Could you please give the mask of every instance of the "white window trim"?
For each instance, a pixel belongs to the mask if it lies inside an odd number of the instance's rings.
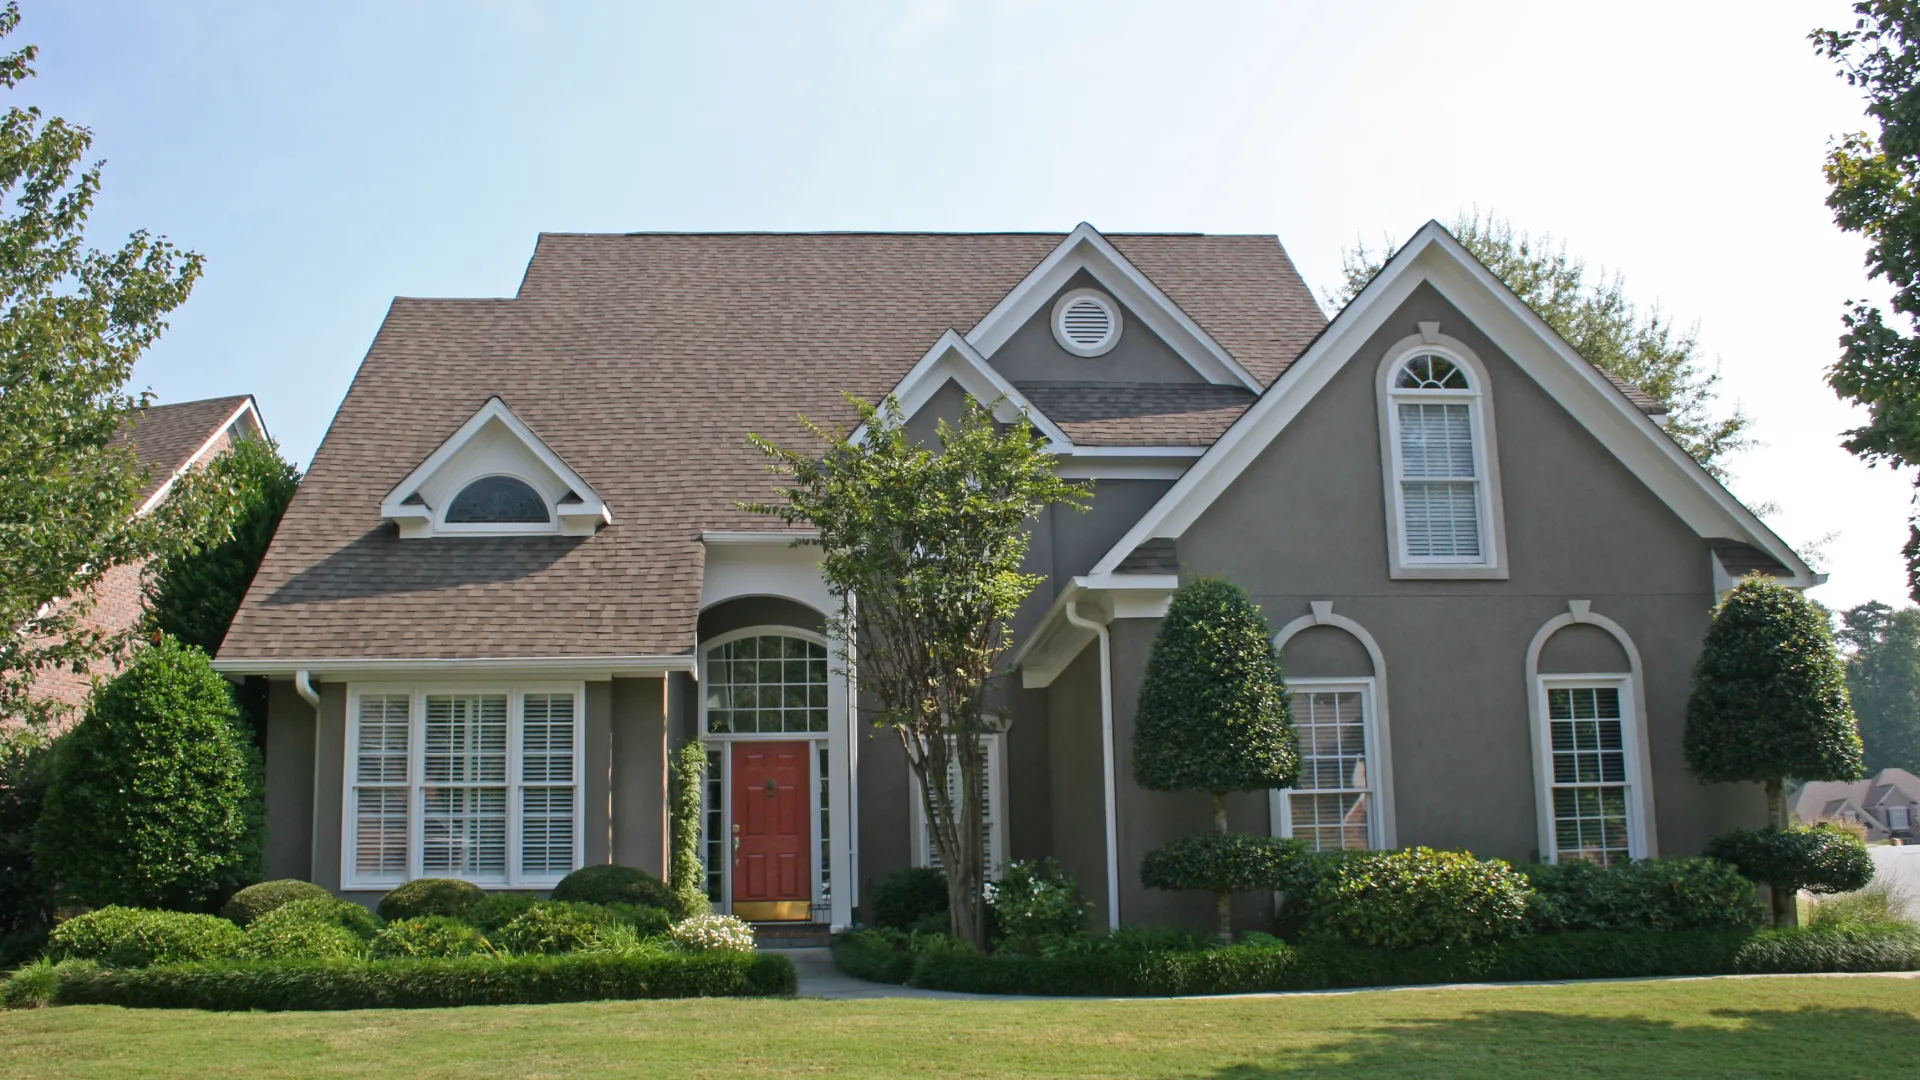
[[[1003,730],[981,735],[986,744],[986,762],[988,769],[988,808],[991,818],[987,839],[987,856],[984,874],[987,881],[998,881],[1006,865],[1005,762],[1006,735]],[[918,868],[929,867],[932,861],[925,808],[918,776],[909,770],[910,832],[911,865]]]
[[[1439,333],[1437,323],[1422,323],[1420,333],[1401,340],[1387,350],[1375,376],[1388,542],[1389,575],[1395,579],[1504,579],[1509,577],[1492,390],[1486,367],[1473,351],[1457,340]],[[1400,400],[1465,402],[1473,432],[1482,558],[1477,561],[1409,556],[1406,547],[1398,410]],[[1464,371],[1472,388],[1466,391],[1398,390],[1392,385],[1403,364],[1421,354],[1440,355],[1454,362]]]
[[[703,743],[715,744],[739,741],[789,742],[794,741],[826,741],[834,726],[837,671],[832,643],[822,634],[795,627],[778,625],[761,625],[734,630],[700,642],[696,680],[699,685],[697,718],[699,737]],[[708,709],[705,691],[707,656],[713,648],[739,639],[758,636],[781,636],[801,639],[826,647],[828,666],[828,730],[796,732],[709,732],[708,727]]]
[[[428,695],[507,694],[508,700],[507,758],[505,783],[507,815],[506,871],[504,879],[475,881],[485,889],[551,888],[566,874],[530,875],[521,874],[521,790],[525,785],[521,777],[523,701],[526,694],[571,694],[574,699],[574,826],[572,870],[583,866],[585,823],[585,684],[581,682],[475,683],[428,684],[356,683],[348,686],[342,777],[341,841],[341,888],[350,890],[387,889],[422,876],[424,813],[424,728]],[[359,876],[355,863],[357,845],[356,778],[361,695],[388,695],[403,694],[409,696],[407,775],[408,807],[408,868],[403,880]]]
[[[1623,728],[1630,736],[1626,763],[1629,780],[1629,854],[1634,860],[1659,856],[1656,808],[1651,764],[1647,750],[1650,744],[1641,654],[1623,627],[1610,618],[1591,611],[1590,600],[1570,600],[1567,611],[1545,622],[1534,636],[1527,653],[1525,666],[1535,778],[1538,857],[1543,863],[1556,861],[1552,795],[1552,751],[1546,693],[1551,686],[1621,684],[1621,706],[1631,714]],[[1594,626],[1611,634],[1627,656],[1629,671],[1581,674],[1539,672],[1540,653],[1555,632],[1575,624]]]
[[[1084,287],[1071,290],[1058,297],[1050,312],[1049,321],[1055,341],[1062,349],[1075,356],[1083,358],[1097,358],[1110,352],[1118,345],[1124,330],[1124,317],[1119,303],[1113,296],[1101,289]],[[1070,338],[1065,329],[1065,314],[1071,305],[1082,299],[1092,300],[1106,311],[1110,319],[1109,332],[1097,345],[1090,347],[1081,345]]]
[[[1359,692],[1362,697],[1363,737],[1366,744],[1365,765],[1369,782],[1367,790],[1369,797],[1368,849],[1386,849],[1380,763],[1383,754],[1378,726],[1376,722],[1375,679],[1371,677],[1310,677],[1285,680],[1288,694],[1301,693]],[[1270,807],[1275,835],[1292,838],[1293,830],[1289,796],[1296,793],[1313,794],[1312,790],[1284,788],[1269,790]]]
[[[1287,643],[1300,632],[1315,626],[1324,626],[1343,630],[1358,640],[1368,654],[1373,672],[1371,677],[1336,677],[1329,680],[1338,683],[1367,683],[1369,687],[1370,766],[1373,770],[1377,817],[1374,827],[1381,848],[1390,850],[1398,847],[1395,807],[1387,669],[1381,648],[1371,633],[1356,620],[1335,613],[1333,601],[1319,600],[1309,602],[1309,613],[1290,621],[1273,637],[1275,653],[1281,655]],[[1281,836],[1281,800],[1277,792],[1270,792],[1270,832]],[[1309,685],[1313,678],[1286,679],[1288,687]]]

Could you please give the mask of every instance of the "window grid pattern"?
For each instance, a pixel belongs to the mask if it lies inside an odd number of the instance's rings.
[[[818,873],[819,889],[819,898],[814,905],[816,912],[830,911],[832,898],[830,809],[829,786],[829,749],[821,745],[817,750],[817,762],[819,859]]]
[[[710,902],[717,904],[723,900],[724,892],[728,837],[724,817],[725,813],[723,759],[723,749],[710,749],[707,754],[706,773],[704,783],[704,808],[706,879],[706,894]]]
[[[354,805],[354,867],[359,878],[372,881],[400,881],[406,879],[410,825],[408,775],[410,715],[410,698],[403,694],[364,696],[359,701],[358,732],[356,751]]]
[[[1605,866],[1630,859],[1625,723],[1621,713],[1620,693],[1617,687],[1566,687],[1547,690],[1552,773],[1553,832],[1557,859],[1582,859]]]
[[[1408,557],[1427,559],[1478,559],[1481,555],[1478,489],[1470,405],[1462,402],[1401,402],[1397,403],[1404,530]]]
[[[791,733],[827,731],[827,653],[824,645],[795,637],[766,635],[740,638],[716,646],[708,653],[706,703],[709,732],[717,733]]]
[[[422,873],[484,879],[505,879],[507,860],[507,694],[429,695],[426,699],[424,735],[422,810]]]
[[[1287,794],[1291,835],[1317,851],[1366,849],[1371,846],[1373,802],[1367,763],[1367,740],[1364,693],[1353,691],[1300,691],[1290,694],[1292,720],[1300,748],[1301,771],[1294,787]]]

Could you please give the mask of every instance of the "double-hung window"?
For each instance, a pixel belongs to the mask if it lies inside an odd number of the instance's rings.
[[[581,864],[584,694],[578,686],[489,689],[356,688],[350,693],[343,880],[347,888],[387,886],[419,876],[453,877],[497,887],[538,887],[554,883]]]
[[[1375,742],[1368,684],[1310,684],[1300,681],[1290,692],[1290,711],[1302,761],[1295,786],[1279,792],[1280,834],[1302,840],[1314,852],[1363,849],[1379,846],[1377,795],[1375,791]]]
[[[1004,864],[1003,812],[1004,785],[1001,759],[1003,735],[998,732],[981,735],[981,744],[985,755],[984,790],[980,795],[983,807],[983,866],[987,880],[997,880]],[[918,786],[915,782],[911,791],[914,865],[939,869],[941,864]],[[957,808],[964,804],[958,759],[950,757],[947,778],[948,794]]]
[[[1630,699],[1625,681],[1545,681],[1541,689],[1545,697],[1546,751],[1549,756],[1548,795],[1552,860],[1581,859],[1606,867],[1635,857],[1636,797],[1631,779],[1636,773],[1635,729],[1628,711]]]
[[[1394,378],[1392,396],[1395,461],[1401,508],[1403,559],[1408,562],[1483,563],[1486,557],[1482,480],[1473,413],[1477,396],[1464,370],[1451,359],[1435,353],[1423,353],[1406,360]]]

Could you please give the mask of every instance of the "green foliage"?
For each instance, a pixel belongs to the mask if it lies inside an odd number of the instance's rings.
[[[680,899],[681,909],[691,913],[709,912],[711,908],[705,894],[706,871],[701,852],[701,820],[707,764],[707,747],[697,740],[688,740],[673,757],[670,828],[669,888]]]
[[[878,927],[909,931],[920,929],[942,929],[949,925],[949,899],[945,874],[937,869],[918,867],[890,874],[873,891],[871,900],[873,923]]]
[[[211,669],[206,654],[165,637],[135,654],[127,669],[95,694],[86,718],[60,741],[36,835],[37,863],[66,897],[90,906],[117,904],[209,911],[260,876],[264,827],[260,760],[249,733],[239,725],[230,687]]]
[[[1920,608],[1911,607],[1897,611],[1882,603],[1872,602],[1843,611],[1837,637],[1847,649],[1846,680],[1863,747],[1863,768],[1870,774],[1891,767],[1920,772]]]
[[[486,894],[485,898],[467,910],[464,915],[454,916],[488,933],[494,933],[522,914],[544,901],[537,894],[496,892]]]
[[[1161,925],[1118,927],[1105,934],[1060,935],[1044,940],[1039,951],[1042,956],[1055,957],[1097,955],[1129,955],[1145,953],[1198,951],[1210,948],[1210,941],[1179,926]],[[1242,936],[1242,944],[1261,943],[1277,947],[1280,940],[1264,933],[1254,932]]]
[[[427,916],[392,922],[378,932],[371,943],[371,955],[376,959],[421,958],[446,958],[493,952],[491,944],[477,928],[461,921],[444,916]]]
[[[56,961],[43,957],[21,966],[8,977],[0,978],[0,1008],[11,1009],[37,1008],[53,1004],[64,971],[84,966],[97,966],[91,961]]]
[[[1536,864],[1519,868],[1534,892],[1529,902],[1528,923],[1535,932],[1744,930],[1758,926],[1766,914],[1753,885],[1730,864],[1703,858],[1642,859],[1605,868],[1579,859],[1550,865]]]
[[[243,927],[265,914],[293,901],[331,899],[331,894],[325,889],[310,882],[296,879],[281,879],[251,885],[234,894],[221,909],[220,915]]]
[[[125,390],[134,364],[165,328],[167,315],[185,301],[201,271],[202,259],[142,230],[116,251],[88,248],[84,226],[101,186],[101,164],[86,165],[92,139],[90,130],[15,104],[0,127],[0,272],[0,529],[0,717],[35,712],[25,696],[37,672],[53,668],[81,670],[120,643],[112,633],[88,627],[83,619],[96,602],[94,588],[109,569],[167,551],[177,539],[158,515],[136,514],[147,478],[131,447],[117,437],[147,399]],[[34,46],[0,56],[0,88],[14,92],[33,74]],[[0,38],[18,28],[19,6],[10,2],[0,16]]]
[[[75,917],[53,928],[48,950],[55,959],[86,959],[110,966],[138,967],[236,956],[244,937],[233,923],[217,916],[116,906],[109,906]]]
[[[1133,774],[1142,787],[1156,791],[1196,790],[1219,793],[1289,787],[1300,765],[1278,662],[1267,621],[1241,587],[1219,578],[1200,578],[1181,587],[1172,598],[1150,651],[1139,699],[1133,750]]]
[[[1688,705],[1684,742],[1687,764],[1702,780],[1723,782],[1756,781],[1769,783],[1774,791],[1786,776],[1806,780],[1848,780],[1861,776],[1861,744],[1848,702],[1844,672],[1824,613],[1800,593],[1757,575],[1743,579],[1716,611],[1693,674],[1694,686]]]
[[[1515,937],[1525,931],[1529,891],[1525,879],[1502,861],[1478,861],[1469,854],[1416,847],[1400,851],[1351,853],[1314,887],[1304,933],[1309,940],[1388,948],[1479,945]]]
[[[1822,893],[1850,892],[1866,887],[1873,879],[1874,863],[1859,837],[1826,823],[1783,830],[1735,830],[1715,836],[1708,843],[1706,854],[1735,866],[1743,876],[1789,893],[1800,890]]]
[[[595,865],[576,870],[561,880],[551,892],[553,901],[590,904],[637,904],[662,909],[675,918],[687,915],[685,900],[658,878],[641,869],[614,865]]]
[[[877,930],[859,930],[837,935],[830,945],[835,964],[838,969],[857,978],[896,985],[905,983],[912,975],[915,958],[905,947],[906,935],[897,931]]]
[[[1062,869],[1054,859],[1014,861],[1008,864],[1000,880],[994,884],[989,901],[1002,947],[1020,951],[1036,951],[1044,939],[1059,935],[1077,935],[1083,931],[1091,905],[1084,900],[1073,878]]]
[[[1824,170],[1830,189],[1826,202],[1839,226],[1868,240],[1867,271],[1892,289],[1891,313],[1868,301],[1852,301],[1845,316],[1841,358],[1828,371],[1828,381],[1838,395],[1867,408],[1868,424],[1847,432],[1843,447],[1871,463],[1898,467],[1920,463],[1920,337],[1913,332],[1915,316],[1920,314],[1920,11],[1895,0],[1863,0],[1853,6],[1859,18],[1852,30],[1816,30],[1811,36],[1817,51],[1837,62],[1846,81],[1866,94],[1866,114],[1879,130],[1843,134],[1832,142]],[[1920,522],[1914,522],[1906,548],[1910,588],[1920,600]]]
[[[1736,970],[1742,973],[1797,973],[1906,971],[1920,970],[1920,929],[1908,924],[1894,925],[1858,925],[1762,931],[1743,945],[1736,959]]]
[[[714,952],[693,955],[634,952],[630,953],[578,953],[556,956],[255,963],[231,962],[184,965],[132,970],[62,972],[55,1004],[108,1004],[139,1008],[192,1008],[223,1011],[418,1008],[698,997],[783,996],[793,994],[797,978],[790,959],[779,955]]]
[[[16,960],[51,924],[56,898],[52,889],[33,863],[34,832],[44,803],[50,761],[56,743],[42,728],[24,725],[10,728],[0,727],[0,968]]]
[[[486,891],[467,881],[444,878],[417,878],[394,889],[381,898],[377,906],[378,916],[389,921],[433,915],[461,918],[488,898]]]
[[[1890,881],[1878,880],[1859,890],[1833,895],[1815,902],[1808,923],[1812,929],[1886,925],[1913,925],[1905,915],[1906,906],[1904,893]]]
[[[744,508],[817,530],[821,549],[821,577],[835,597],[859,599],[828,625],[841,644],[856,638],[849,620],[858,618],[860,688],[877,723],[897,732],[919,787],[933,846],[949,875],[950,915],[956,935],[984,946],[984,825],[980,800],[955,798],[946,778],[957,774],[960,792],[985,790],[986,763],[979,739],[991,730],[984,697],[1012,640],[1011,617],[1043,578],[1021,570],[1030,542],[1028,523],[1052,504],[1084,509],[1091,487],[1059,478],[1044,439],[1024,418],[1001,426],[990,409],[970,399],[957,426],[940,421],[934,447],[911,439],[898,402],[890,397],[877,407],[852,398],[865,434],[857,443],[843,426],[830,431],[806,422],[819,444],[801,450],[782,448],[757,435],[749,437],[785,484],[776,489],[780,504],[751,504]]]
[[[273,961],[350,959],[365,956],[368,946],[367,941],[336,923],[315,919],[279,918],[277,912],[257,921],[247,928],[239,953],[242,959]]]
[[[149,633],[166,633],[211,655],[216,654],[299,481],[299,472],[281,457],[276,444],[265,438],[239,440],[205,466],[182,476],[157,514],[176,535],[195,537],[199,523],[209,512],[227,526],[203,542],[178,545],[146,565],[143,588],[147,608],[144,626]]]
[[[1570,254],[1565,243],[1547,234],[1531,234],[1502,219],[1476,211],[1459,213],[1448,227],[1457,240],[1589,362],[1665,403],[1671,412],[1665,430],[1705,468],[1724,480],[1724,459],[1752,443],[1747,433],[1752,421],[1737,406],[1724,414],[1717,408],[1720,373],[1700,353],[1696,326],[1682,329],[1657,306],[1644,312],[1627,297],[1623,275],[1600,270],[1590,273],[1585,261]],[[1342,288],[1327,299],[1342,306],[1353,298],[1393,256],[1394,244],[1376,252],[1363,244],[1344,253]]]
[[[611,912],[597,904],[545,902],[533,906],[500,929],[493,937],[495,943],[518,955],[549,955],[603,949],[637,940],[636,934]]]
[[[328,896],[292,900],[261,916],[250,926],[250,930],[263,924],[289,924],[295,922],[313,922],[336,926],[363,940],[369,940],[378,932],[379,924],[372,912],[357,904]]]
[[[1227,834],[1183,838],[1148,853],[1142,861],[1141,882],[1148,888],[1171,890],[1193,890],[1220,893],[1282,890],[1297,879],[1300,863],[1311,857],[1305,844],[1297,840],[1246,834]]]

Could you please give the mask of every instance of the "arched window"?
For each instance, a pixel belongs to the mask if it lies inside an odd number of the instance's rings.
[[[545,501],[532,486],[514,476],[492,475],[471,482],[456,495],[449,505],[444,519],[447,524],[547,524],[551,522],[551,514]]]
[[[799,637],[769,634],[736,638],[712,647],[706,655],[706,704],[707,730],[712,733],[773,733],[824,732],[828,730],[828,668],[826,645]]]
[[[1463,344],[1438,333],[1437,323],[1422,323],[1420,335],[1403,340],[1383,355],[1377,381],[1391,577],[1398,578],[1506,578],[1497,460],[1486,368]]]

